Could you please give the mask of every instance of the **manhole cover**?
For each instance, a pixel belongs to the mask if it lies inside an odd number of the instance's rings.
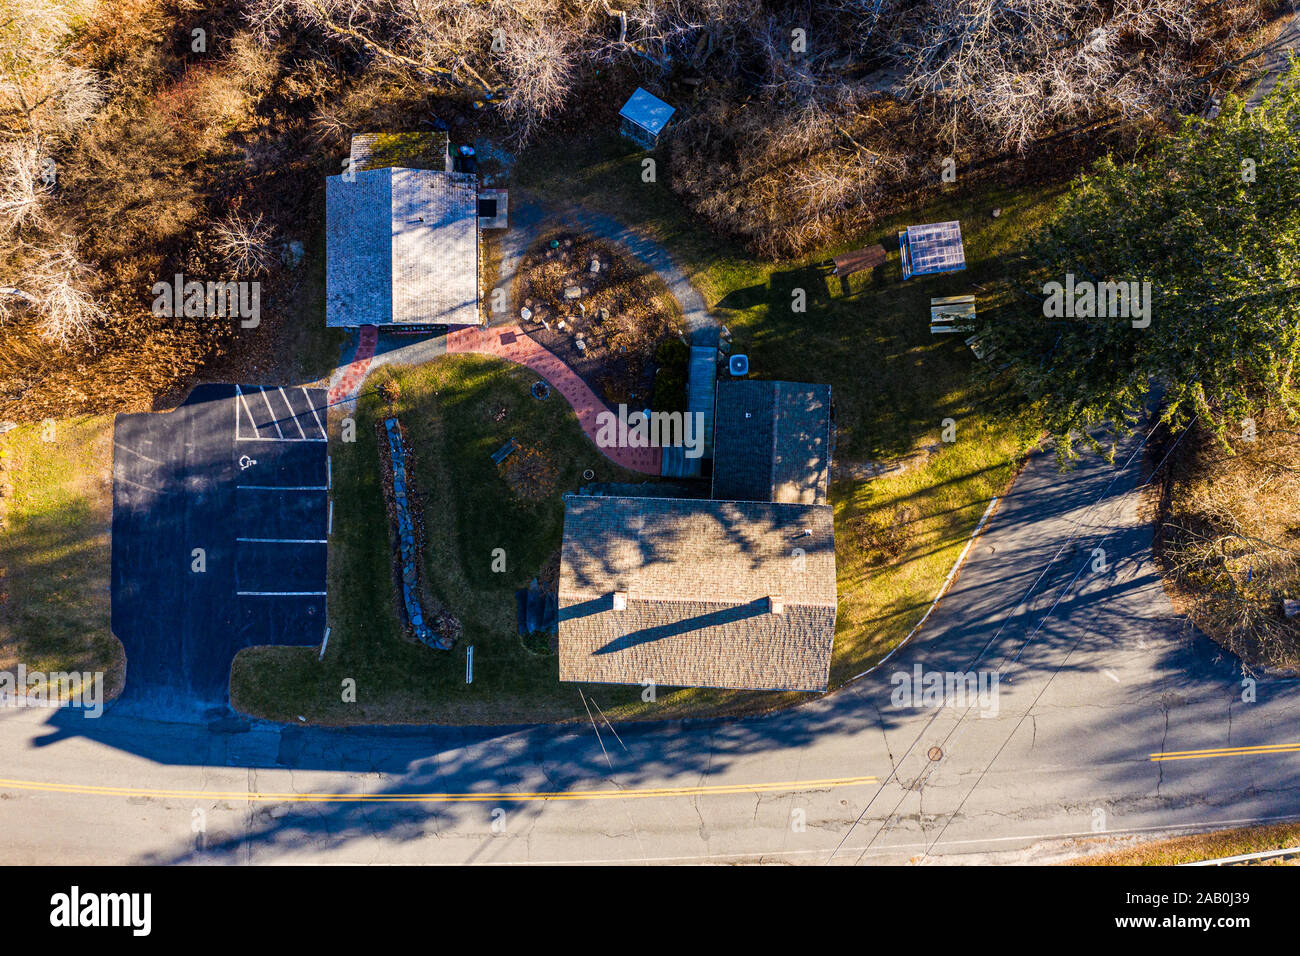
[[[930,748],[928,752],[928,756],[931,761],[937,761],[941,759],[943,755],[942,750],[936,746]]]

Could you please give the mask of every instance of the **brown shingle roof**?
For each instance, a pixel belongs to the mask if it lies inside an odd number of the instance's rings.
[[[760,689],[823,690],[827,684],[836,617],[835,561],[831,508],[766,502],[567,496],[559,590],[560,680],[579,681]],[[614,592],[627,592],[627,609],[614,611]],[[782,613],[771,613],[771,597],[781,598]]]

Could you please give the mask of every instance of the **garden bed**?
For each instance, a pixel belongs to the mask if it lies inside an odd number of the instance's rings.
[[[542,237],[525,256],[516,281],[515,299],[523,330],[573,369],[609,406],[644,407],[651,402],[657,365],[656,352],[662,342],[680,337],[683,327],[678,307],[659,277],[613,243],[570,232],[555,232]]]

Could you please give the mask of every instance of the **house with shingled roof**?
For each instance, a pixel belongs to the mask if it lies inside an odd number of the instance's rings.
[[[567,497],[559,588],[559,675],[561,681],[801,691],[824,691],[828,681],[837,607],[833,525],[830,507],[767,502],[571,495]]]
[[[326,179],[326,323],[327,327],[390,326],[471,326],[483,324],[479,306],[479,219],[476,175],[447,170],[446,135],[426,141],[433,134],[412,134],[406,137],[367,135],[354,137],[346,172]]]
[[[747,380],[721,383],[717,389],[712,499],[637,497],[583,494],[566,496],[559,588],[559,648],[561,681],[821,692],[828,684],[837,610],[834,528],[827,490],[834,435],[829,386]]]

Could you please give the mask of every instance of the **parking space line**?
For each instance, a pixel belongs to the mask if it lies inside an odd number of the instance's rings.
[[[299,413],[295,411],[290,400],[282,387],[279,387],[279,391],[289,411],[292,420],[300,433],[301,438],[306,439],[306,435],[298,418]]]
[[[162,466],[164,463],[146,455],[134,448],[114,441],[114,447],[126,451],[128,451],[141,458],[153,464]]]
[[[327,544],[327,539],[283,539],[245,538],[239,537],[234,540],[239,543],[266,543],[289,544]]]
[[[247,414],[257,437],[260,438],[260,430],[249,406],[245,395],[240,386],[236,385],[237,392],[236,413],[236,440],[256,440],[256,438],[251,439],[240,434],[240,425],[239,408],[242,407]]]
[[[297,443],[307,442],[316,443],[323,443],[328,440],[325,438],[293,438],[259,437],[255,438],[239,437],[238,441],[249,442],[257,441],[268,442],[279,442],[286,443],[290,442]]]
[[[265,390],[259,386],[259,393],[263,399],[268,411],[271,416],[271,422],[275,427],[279,438],[283,439],[284,436],[278,420],[269,400],[266,395]]]
[[[261,490],[284,491],[329,491],[328,486],[289,486],[267,485],[236,485],[237,489]]]
[[[322,423],[318,413],[309,393],[305,387],[299,386],[300,389],[307,400],[310,411],[311,410],[321,434],[327,436],[326,426]]]
[[[159,494],[163,492],[163,488],[146,485],[121,476],[115,476],[114,481],[125,483],[141,489]]]
[[[325,596],[327,592],[323,591],[278,592],[246,591],[236,591],[237,596],[267,596],[276,597],[299,596]]]

